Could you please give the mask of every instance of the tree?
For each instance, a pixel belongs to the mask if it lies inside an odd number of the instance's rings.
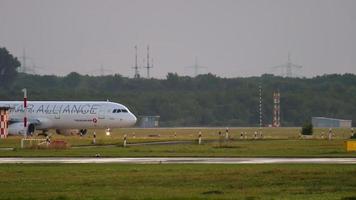
[[[5,87],[12,83],[17,74],[17,68],[20,67],[21,63],[19,62],[17,58],[10,54],[8,50],[5,48],[0,48],[0,86],[5,86]]]
[[[348,119],[353,121],[356,126],[356,106],[355,102],[356,96],[356,75],[351,74],[339,75],[326,75],[313,78],[285,78],[276,76],[266,75],[259,77],[233,78],[221,78],[211,74],[200,75],[196,77],[180,76],[175,73],[169,73],[166,79],[132,79],[125,77],[108,75],[108,76],[98,77],[83,75],[73,72],[64,77],[33,75],[21,73],[15,79],[10,87],[0,88],[0,99],[13,99],[21,97],[21,89],[26,87],[30,93],[32,100],[109,100],[127,105],[138,115],[160,115],[160,125],[165,126],[258,126],[259,120],[258,108],[259,104],[258,85],[262,82],[262,106],[263,124],[272,124],[273,102],[272,93],[279,88],[281,95],[281,117],[285,126],[302,126],[304,121],[314,116],[321,116]]]
[[[76,72],[72,72],[70,73],[65,77],[64,78],[64,82],[66,86],[69,86],[73,88],[77,87],[77,86],[79,83],[82,76],[78,73]]]

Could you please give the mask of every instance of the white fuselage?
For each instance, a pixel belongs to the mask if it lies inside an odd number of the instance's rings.
[[[128,127],[134,125],[137,119],[124,105],[117,103],[101,101],[28,101],[27,106],[27,115],[28,123],[36,124],[36,129],[42,130],[49,129],[76,129],[99,128],[115,128]],[[25,114],[24,103],[21,101],[0,101],[0,107],[10,107],[9,120],[11,122],[23,122]]]

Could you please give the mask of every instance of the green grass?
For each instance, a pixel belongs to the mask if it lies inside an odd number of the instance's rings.
[[[208,128],[194,129],[190,128],[186,129],[171,129],[121,129],[114,132],[111,136],[107,136],[102,132],[97,132],[97,147],[85,147],[91,144],[93,137],[89,134],[83,137],[75,136],[71,136],[53,135],[52,140],[64,140],[74,146],[83,148],[73,148],[62,150],[40,149],[19,149],[21,137],[10,137],[4,140],[0,140],[0,147],[14,147],[15,151],[0,151],[0,157],[17,156],[93,156],[97,153],[109,157],[115,156],[124,157],[165,156],[173,157],[178,156],[213,156],[218,157],[222,156],[233,157],[261,157],[265,156],[274,157],[356,157],[356,152],[345,152],[344,139],[350,130],[344,129],[335,129],[336,137],[331,141],[319,138],[322,131],[326,132],[326,129],[317,129],[313,139],[302,140],[298,139],[298,128],[268,128],[263,130],[263,140],[252,140],[255,129],[251,128],[237,129],[230,129],[230,137],[233,139],[228,142],[221,142],[205,143],[202,145],[197,145],[197,134],[200,130],[203,135],[203,142],[215,140],[219,141],[218,131],[225,132],[224,128],[220,129]],[[140,146],[122,147],[124,134],[128,134],[128,143],[136,143],[154,141],[187,140],[194,141],[194,144],[166,145]],[[240,140],[240,131],[248,132],[248,140]],[[113,143],[114,147],[99,146]],[[175,131],[176,137],[174,135]]]
[[[94,164],[26,164],[20,165],[2,164],[0,168],[0,199],[135,199],[339,199],[344,200],[356,198],[356,165],[351,165],[230,165],[168,165]]]
[[[332,199],[349,200],[356,199],[356,165],[311,165],[304,164],[258,165],[182,164],[174,165],[168,164],[156,165],[108,164],[0,164],[0,199],[53,199],[57,200],[76,199],[242,199],[246,200],[269,199]],[[180,156],[219,157],[356,157],[356,152],[347,153],[344,148],[344,138],[349,137],[349,129],[336,129],[336,139],[329,141],[321,139],[321,132],[327,132],[327,129],[316,129],[314,139],[302,140],[298,139],[299,128],[292,128],[264,129],[264,140],[256,140],[252,139],[255,128],[246,128],[230,129],[230,136],[234,139],[227,142],[214,142],[201,145],[194,144],[140,146],[122,147],[123,135],[127,134],[129,143],[135,143],[153,141],[185,140],[196,141],[199,130],[203,135],[203,141],[219,140],[218,131],[224,133],[224,129],[205,128],[197,129],[120,129],[108,137],[101,131],[97,132],[97,141],[98,145],[114,144],[114,147],[85,147],[91,144],[92,136],[87,134],[85,137],[53,135],[52,140],[65,140],[73,146],[82,147],[62,150],[44,149],[19,149],[21,137],[10,137],[5,140],[0,140],[0,147],[14,147],[15,151],[0,151],[0,157],[15,156],[25,157],[42,156],[50,157],[55,156],[93,156],[97,153],[109,157],[143,157],[147,156],[174,157]],[[248,140],[239,140],[241,131],[248,132]]]
[[[106,157],[143,157],[148,156],[159,157],[176,157],[181,156],[204,157],[212,156],[213,157],[356,157],[356,152],[346,152],[344,146],[344,141],[340,140],[326,141],[328,140],[245,140],[243,141],[235,141],[219,143],[220,142],[208,143],[202,145],[194,144],[164,145],[136,146],[125,147],[119,146],[107,147],[103,146],[93,147],[73,148],[61,150],[47,149],[20,149],[18,148],[13,151],[0,151],[0,157],[18,156],[22,157],[41,156],[51,157],[52,156],[74,156],[78,157],[87,156],[94,156],[97,152]]]
[[[96,130],[98,142],[100,144],[122,144],[123,136],[127,135],[128,140],[131,142],[163,141],[176,140],[193,140],[198,138],[198,133],[201,132],[203,139],[218,139],[218,132],[225,133],[225,128],[206,128],[202,127],[200,128],[165,128],[143,129],[138,128],[120,129],[115,129],[110,136],[106,136],[103,130]],[[262,132],[265,139],[298,139],[300,131],[300,128],[263,128]],[[68,136],[58,135],[51,131],[52,139],[65,140],[74,146],[79,145],[87,145],[91,143],[93,130],[89,130],[89,133],[83,137],[75,136]],[[255,131],[258,131],[258,128],[229,128],[229,137],[239,140],[241,132],[246,132],[249,139],[252,139]],[[19,147],[21,137],[12,136],[4,140],[0,139],[0,147]],[[335,139],[346,139],[350,137],[350,129],[340,129],[333,129],[336,135]],[[329,129],[314,129],[314,135],[315,139],[321,139],[321,133],[324,132],[324,137]]]

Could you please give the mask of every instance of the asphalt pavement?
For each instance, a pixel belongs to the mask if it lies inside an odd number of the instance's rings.
[[[0,158],[0,164],[19,163],[39,163],[37,164],[44,163],[116,163],[139,164],[285,164],[283,163],[290,164],[356,164],[356,158],[227,158],[205,157],[177,157],[173,158],[157,157],[149,157],[133,158],[117,157],[113,158],[103,157],[40,157],[7,157],[5,158]]]

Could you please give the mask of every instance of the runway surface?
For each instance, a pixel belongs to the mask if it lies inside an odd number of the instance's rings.
[[[141,158],[96,158],[76,158],[72,157],[66,158],[57,158],[53,157],[43,158],[33,158],[0,158],[0,164],[19,163],[38,163],[36,164],[45,163],[113,163],[148,164],[280,164],[284,163],[295,164],[356,164],[356,158],[227,158],[195,157],[167,158],[162,157],[153,158],[155,157]]]

